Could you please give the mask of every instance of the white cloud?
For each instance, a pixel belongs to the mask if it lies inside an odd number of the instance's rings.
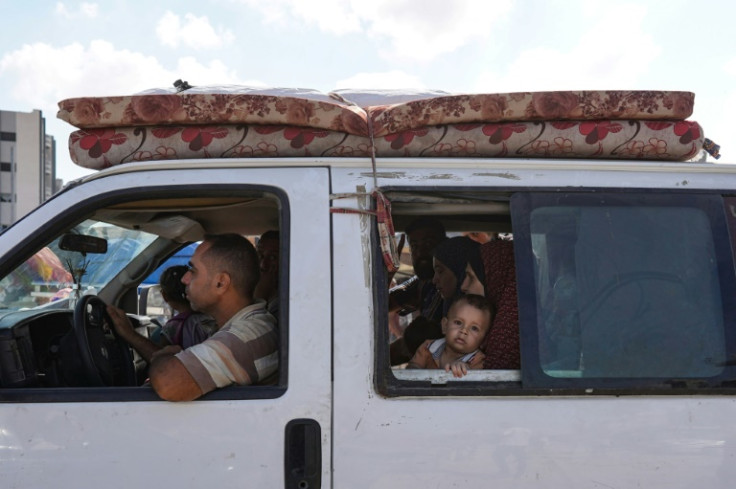
[[[90,18],[95,18],[98,14],[98,5],[91,3],[82,3],[80,9],[81,12],[86,16]]]
[[[696,93],[696,99],[695,108],[692,119],[698,121],[703,127],[703,131],[705,136],[721,146],[721,157],[717,162],[736,163],[736,139],[733,134],[733,115],[736,111],[736,63],[736,57],[725,62],[722,68],[724,74],[720,78],[727,82],[721,85],[705,84],[710,89]],[[717,161],[710,157],[709,161]]]
[[[157,37],[164,45],[176,48],[181,45],[197,50],[221,47],[232,42],[235,38],[231,31],[222,28],[216,29],[211,25],[207,16],[198,17],[189,13],[185,14],[183,23],[179,16],[168,10],[159,21],[156,28]]]
[[[260,0],[243,0],[243,3],[260,12],[264,18],[264,22],[275,24],[285,27],[292,27],[295,23],[300,24],[304,21],[310,24],[316,24],[321,31],[337,35],[341,35],[362,31],[361,19],[353,6],[353,2],[349,0],[320,0],[319,8],[315,8],[315,3],[307,0],[271,0],[267,2]]]
[[[464,45],[488,38],[493,32],[492,25],[511,11],[513,0],[498,0],[483,2],[468,0],[456,0],[448,4],[447,0],[374,0],[367,2],[360,0],[323,0],[318,8],[314,8],[314,3],[307,0],[273,0],[266,2],[255,0],[241,0],[246,4],[260,12],[264,17],[264,22],[276,23],[288,26],[292,23],[306,22],[317,26],[322,31],[337,35],[362,32],[379,41],[387,41],[389,45],[381,48],[381,55],[390,59],[428,61],[442,54],[452,52]]]
[[[635,89],[640,78],[648,72],[652,63],[663,51],[650,34],[646,34],[643,24],[647,9],[636,5],[617,5],[618,11],[606,4],[598,4],[600,8],[590,12],[591,16],[586,30],[580,33],[576,45],[567,51],[550,47],[537,47],[518,54],[503,72],[489,71],[480,76],[470,90],[489,92],[593,89]],[[626,18],[625,34],[621,28],[622,15]]]
[[[29,44],[0,58],[0,77],[9,89],[11,96],[23,106],[41,110],[47,122],[47,133],[55,136],[58,145],[57,158],[57,174],[64,179],[74,178],[90,172],[73,165],[65,149],[66,139],[73,128],[55,117],[58,109],[57,102],[64,99],[85,96],[126,95],[152,88],[172,87],[173,82],[180,78],[194,85],[223,84],[245,84],[259,86],[265,85],[257,80],[242,80],[220,60],[212,60],[204,64],[191,57],[184,57],[177,60],[175,66],[164,66],[154,57],[118,48],[106,41],[96,40],[87,46],[77,43],[57,47],[42,43]]]
[[[16,80],[11,86],[13,98],[34,105],[42,104],[44,111],[61,99],[82,96],[93,96],[131,94],[146,89],[157,87],[171,87],[174,80],[182,78],[194,85],[248,83],[238,78],[237,74],[219,60],[211,60],[205,65],[190,57],[180,58],[175,66],[165,67],[155,57],[117,48],[107,41],[97,40],[86,46],[76,43],[61,47],[55,47],[42,43],[26,45],[20,49],[5,55],[0,61],[0,73],[7,80]],[[257,80],[249,84],[260,84]]]
[[[512,0],[504,0],[481,2],[462,0],[449,3],[444,0],[375,0],[369,3],[353,1],[352,4],[361,18],[365,19],[368,25],[368,33],[374,37],[388,39],[391,44],[390,48],[381,48],[381,54],[388,59],[408,59],[422,61],[429,61],[440,55],[452,52],[463,46],[489,38],[493,32],[493,26],[509,12],[513,4]]]
[[[278,25],[285,28],[290,28],[305,21],[311,24],[317,24],[318,28],[324,32],[339,35],[362,31],[361,21],[350,0],[320,0],[318,9],[315,6],[315,2],[307,0],[240,0],[244,4],[261,13],[264,23]]]
[[[66,19],[73,19],[82,17],[87,18],[96,18],[98,14],[99,8],[98,4],[82,2],[76,12],[70,11],[63,2],[56,2],[56,13]]]
[[[724,68],[724,72],[730,76],[734,78],[736,78],[736,58],[732,58],[725,63]]]
[[[384,72],[359,73],[347,79],[339,80],[335,83],[335,88],[374,89],[394,89],[409,88],[418,89],[425,88],[423,83],[417,77],[398,70]]]

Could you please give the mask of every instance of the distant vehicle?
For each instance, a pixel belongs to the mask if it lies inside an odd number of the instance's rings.
[[[189,262],[196,248],[198,243],[192,243],[179,250],[162,264],[141,282],[141,285],[152,285],[159,284],[161,275],[163,271],[172,266],[181,265],[187,265]]]

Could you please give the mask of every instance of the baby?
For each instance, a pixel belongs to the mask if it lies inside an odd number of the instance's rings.
[[[479,295],[470,294],[460,296],[455,299],[441,323],[444,338],[425,341],[417,350],[415,354],[408,364],[407,368],[437,369],[442,368],[446,371],[451,371],[455,377],[462,377],[467,374],[468,369],[478,369],[482,368],[485,355],[478,348],[489,331],[493,316],[493,308],[485,298]]]

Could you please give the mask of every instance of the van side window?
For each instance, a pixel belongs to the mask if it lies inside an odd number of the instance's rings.
[[[733,269],[720,271],[720,259],[731,255],[726,242],[727,230],[721,212],[711,212],[722,207],[717,198],[670,199],[666,197],[588,196],[518,196],[522,208],[529,210],[528,219],[522,218],[526,243],[530,245],[534,275],[526,266],[527,286],[520,294],[535,295],[535,308],[520,311],[524,331],[536,331],[536,338],[524,345],[524,357],[539,362],[523,368],[523,380],[531,385],[555,385],[556,379],[587,379],[585,386],[604,385],[607,379],[626,379],[630,385],[661,379],[665,382],[698,378],[703,383],[718,384],[726,373],[725,363],[734,338],[728,338],[724,326],[723,291],[733,287]]]
[[[512,226],[517,282],[521,367],[519,371],[488,370],[474,371],[458,381],[437,370],[417,375],[394,368],[382,391],[391,396],[421,388],[423,394],[462,395],[483,390],[488,395],[510,394],[571,393],[684,393],[699,389],[730,387],[736,379],[736,334],[726,326],[736,320],[733,302],[736,287],[727,213],[729,200],[719,195],[616,193],[517,193],[507,198]],[[459,230],[453,226],[476,222],[476,231],[500,229],[498,216],[486,216],[486,222],[473,214],[470,203],[465,216],[455,205],[453,212],[438,216],[452,232]],[[503,196],[490,194],[484,198],[502,200]],[[484,199],[476,192],[474,199]]]

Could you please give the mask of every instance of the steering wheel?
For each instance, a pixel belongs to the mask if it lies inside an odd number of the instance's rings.
[[[96,386],[136,386],[136,373],[130,348],[127,343],[116,335],[110,318],[106,311],[106,304],[99,297],[92,295],[85,295],[79,299],[74,311],[73,326],[87,385]]]

